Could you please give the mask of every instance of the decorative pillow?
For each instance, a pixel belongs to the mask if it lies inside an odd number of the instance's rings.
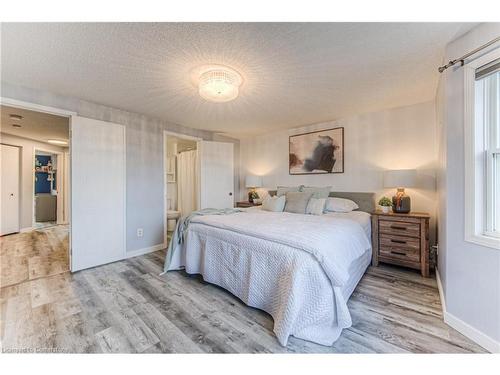
[[[264,200],[262,204],[262,209],[267,211],[276,212],[283,212],[285,205],[286,201],[286,197],[284,196],[279,196],[281,197],[276,196],[272,197],[271,196],[267,196]]]
[[[306,210],[306,214],[318,215],[322,215],[325,207],[326,202],[326,198],[311,198],[308,203]]]
[[[278,186],[276,195],[279,196],[286,195],[286,193],[291,192],[299,192],[303,185],[298,185],[300,186],[292,187]]]
[[[315,198],[320,199],[324,198],[325,199],[329,197],[329,194],[331,190],[332,186],[320,187],[310,187],[302,186],[301,192],[305,192],[312,193],[312,197]]]
[[[299,192],[286,192],[286,204],[284,210],[286,212],[294,213],[305,214],[308,203],[312,195],[311,193]]]
[[[325,211],[338,212],[350,212],[359,208],[359,206],[353,201],[348,199],[340,198],[328,198],[326,201]]]

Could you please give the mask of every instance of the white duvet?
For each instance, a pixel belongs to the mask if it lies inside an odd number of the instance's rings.
[[[357,220],[329,215],[320,216],[270,212],[259,210],[249,210],[244,212],[228,215],[200,216],[193,219],[188,229],[186,240],[181,249],[173,258],[169,270],[185,268],[188,273],[201,273],[206,281],[223,287],[244,301],[247,305],[262,309],[274,318],[274,331],[280,343],[285,346],[290,335],[325,345],[332,345],[343,329],[351,325],[351,319],[342,290],[349,278],[349,266],[371,248],[369,237]]]

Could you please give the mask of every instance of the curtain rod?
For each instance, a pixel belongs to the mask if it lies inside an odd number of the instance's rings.
[[[459,62],[460,62],[462,67],[464,64],[464,60],[470,56],[482,50],[499,41],[500,41],[500,36],[479,47],[468,53],[457,59],[449,61],[448,64],[445,65],[438,68],[439,73],[442,73],[443,71]]]

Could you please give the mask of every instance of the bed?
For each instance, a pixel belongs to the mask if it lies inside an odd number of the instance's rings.
[[[330,196],[347,198],[355,201],[359,206],[358,210],[347,213],[327,213],[321,216],[296,214],[283,212],[269,212],[256,208],[250,208],[242,212],[226,215],[212,215],[193,218],[187,230],[185,240],[179,251],[174,252],[168,270],[184,269],[188,274],[201,274],[206,282],[215,284],[227,290],[250,306],[264,310],[274,318],[274,332],[281,345],[286,346],[290,336],[329,346],[337,340],[343,330],[352,324],[347,301],[369,265],[371,260],[371,234],[370,213],[374,208],[374,193],[330,193]]]

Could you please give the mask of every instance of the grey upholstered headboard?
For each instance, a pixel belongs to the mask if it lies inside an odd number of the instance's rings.
[[[340,198],[349,199],[355,202],[359,207],[359,211],[364,211],[370,213],[374,211],[376,207],[375,202],[375,193],[365,192],[330,192],[329,197],[335,197]],[[277,191],[275,190],[269,190],[268,193],[272,196],[276,195]]]

